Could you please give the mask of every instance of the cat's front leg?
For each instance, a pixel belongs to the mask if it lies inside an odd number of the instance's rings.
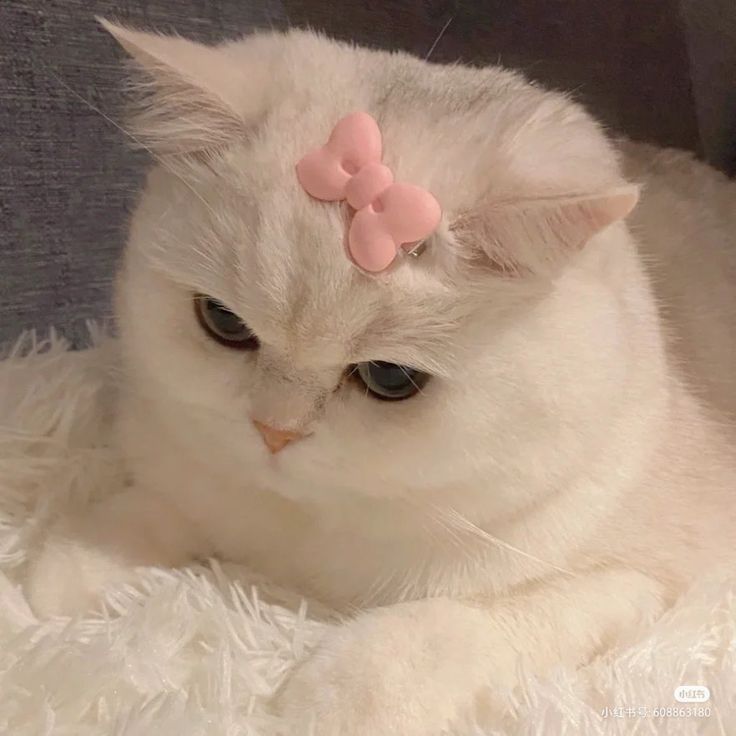
[[[321,736],[387,736],[431,736],[444,733],[474,713],[492,717],[495,724],[503,715],[506,693],[517,684],[521,664],[528,671],[541,674],[558,664],[577,666],[587,661],[607,643],[642,620],[656,617],[663,610],[663,596],[659,584],[636,571],[608,570],[542,585],[532,592],[502,600],[486,607],[448,599],[429,599],[373,609],[332,631],[317,650],[292,675],[277,699],[277,707],[286,718],[288,733]]]
[[[66,515],[53,525],[38,552],[30,561],[26,585],[27,597],[36,614],[42,616],[75,614],[92,608],[99,600],[106,589],[133,579],[136,567],[152,565],[174,566],[187,562],[197,553],[207,553],[197,531],[167,500],[135,487],[109,497],[76,514]]]

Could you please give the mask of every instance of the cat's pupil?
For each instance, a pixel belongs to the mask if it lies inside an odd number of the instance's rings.
[[[234,336],[243,332],[243,324],[239,317],[212,299],[207,299],[205,305],[210,321],[215,324],[221,333]]]
[[[402,369],[402,367],[395,364],[383,362],[376,362],[369,365],[369,370],[373,381],[390,392],[401,391],[406,389],[407,384],[411,385],[411,376],[409,372],[411,369]]]
[[[259,346],[258,339],[251,329],[246,325],[240,317],[217,300],[208,296],[197,295],[195,299],[195,308],[199,323],[208,335],[218,342],[228,347],[247,350],[256,350]]]
[[[371,394],[377,398],[388,400],[399,400],[409,398],[419,392],[428,379],[428,375],[410,367],[383,361],[370,361],[358,365],[356,371],[359,377]]]

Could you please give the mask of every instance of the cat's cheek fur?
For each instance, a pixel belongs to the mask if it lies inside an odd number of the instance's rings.
[[[240,351],[228,350],[205,335],[196,318],[194,306],[195,290],[174,283],[154,267],[142,253],[131,250],[126,254],[124,266],[118,276],[116,287],[116,311],[119,321],[126,391],[155,409],[160,407],[174,414],[178,408],[200,418],[205,425],[210,419],[237,420],[247,416],[248,396],[242,390],[251,370],[249,356]]]
[[[569,425],[592,441],[602,430],[597,421],[626,377],[628,355],[620,336],[635,326],[624,324],[598,281],[571,278],[537,310],[527,308],[518,312],[516,329],[502,332],[486,322],[456,341],[455,349],[469,356],[450,377],[432,379],[422,394],[404,402],[390,403],[373,400],[359,386],[345,386],[329,397],[325,411],[308,440],[292,445],[278,457],[280,492],[296,500],[326,500],[349,492],[385,499],[412,488],[439,497],[452,487],[456,504],[463,504],[456,491],[459,486],[494,487],[494,494],[485,503],[508,507],[533,494],[537,483],[513,481],[528,465],[528,444],[538,438],[544,455],[542,484],[577,460],[565,454],[561,436],[543,446],[548,427],[555,427],[558,415],[567,415]],[[194,319],[191,294],[154,271],[138,251],[132,248],[119,290],[118,304],[131,400],[139,398],[149,419],[152,413],[164,422],[161,432],[182,446],[187,455],[205,453],[214,473],[233,479],[247,463],[250,482],[274,487],[273,463],[250,421],[257,357],[220,347],[204,335]],[[566,375],[585,374],[586,380],[560,390]],[[572,315],[570,302],[586,302],[587,310]],[[487,345],[488,355],[472,350],[475,344]],[[504,467],[495,460],[504,457]]]

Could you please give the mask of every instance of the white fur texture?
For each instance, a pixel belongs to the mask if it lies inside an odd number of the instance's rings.
[[[20,736],[277,736],[280,722],[269,713],[268,703],[278,687],[329,626],[293,610],[259,601],[249,583],[257,580],[246,568],[232,565],[188,571],[148,570],[136,573],[135,586],[116,591],[109,604],[116,615],[38,621],[20,589],[29,551],[51,515],[121,482],[118,459],[107,447],[106,408],[114,355],[109,346],[80,353],[67,353],[62,342],[53,339],[27,357],[15,357],[0,364],[0,734]],[[516,721],[502,733],[529,736],[628,734],[730,734],[736,732],[736,576],[702,582],[632,648],[622,647],[581,673],[563,669],[547,680],[526,679],[514,708]],[[711,718],[654,718],[651,708],[678,706],[672,695],[676,684],[705,684],[711,689]],[[601,717],[604,708],[650,708],[649,716]],[[458,736],[501,733],[482,723],[454,730]],[[265,585],[272,597],[279,592]]]
[[[34,612],[49,615],[92,610],[105,591],[135,582],[140,565],[176,567],[210,556],[245,563],[272,582],[347,614],[288,677],[274,704],[297,736],[313,722],[318,736],[433,736],[476,716],[502,723],[512,688],[562,667],[582,666],[651,625],[708,569],[733,569],[736,537],[733,377],[736,263],[733,184],[684,157],[648,155],[637,173],[583,108],[506,70],[435,66],[409,56],[354,48],[305,32],[257,35],[215,47],[107,25],[144,71],[143,104],[132,130],[157,159],[137,206],[117,284],[116,312],[119,341],[113,379],[120,389],[114,423],[124,488],[85,508],[65,512],[33,550],[26,588]],[[351,265],[342,248],[347,210],[311,199],[298,185],[293,164],[323,140],[339,117],[358,108],[375,115],[384,136],[384,160],[399,178],[426,187],[443,203],[443,222],[419,259],[404,258],[385,274],[370,278]],[[376,402],[351,375],[351,365],[372,361],[398,362],[432,375],[406,402]],[[194,316],[198,293],[226,303],[259,337],[258,350],[233,351],[210,338]],[[259,426],[303,435],[275,456],[265,447]]]

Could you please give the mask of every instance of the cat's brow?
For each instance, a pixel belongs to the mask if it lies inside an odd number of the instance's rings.
[[[441,341],[420,338],[408,332],[403,334],[377,336],[367,333],[356,343],[357,348],[352,357],[352,362],[358,363],[378,360],[407,366],[432,375],[449,378],[455,373],[458,362],[458,356],[450,339]]]
[[[458,329],[462,323],[462,315],[448,303],[444,309],[438,296],[428,301],[420,299],[403,308],[393,307],[380,310],[354,340],[354,351],[361,360],[382,360],[408,366],[437,376],[450,377],[456,372],[458,363],[462,361],[462,351],[457,337]]]

